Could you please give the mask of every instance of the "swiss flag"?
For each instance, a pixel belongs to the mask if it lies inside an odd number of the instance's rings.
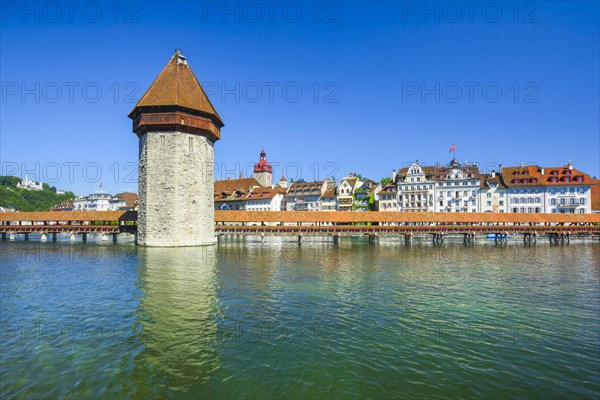
[[[449,153],[455,151],[455,146],[453,143],[449,151]]]

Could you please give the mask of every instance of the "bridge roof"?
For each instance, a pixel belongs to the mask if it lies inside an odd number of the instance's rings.
[[[132,220],[137,220],[137,213],[128,211],[66,211],[64,212],[14,212],[0,213],[0,221],[6,221],[10,222],[17,221],[109,221]]]
[[[429,212],[363,212],[343,211],[303,212],[299,211],[291,212],[286,211],[276,212],[215,210],[215,222],[334,222],[338,223],[367,222],[404,222],[427,223],[431,222],[442,223],[530,223],[591,223],[589,222],[600,223],[600,214],[564,214],[504,213],[451,213]]]

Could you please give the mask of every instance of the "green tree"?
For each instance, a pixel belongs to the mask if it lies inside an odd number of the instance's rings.
[[[74,198],[74,194],[69,191],[61,195],[56,194],[56,190],[48,185],[43,183],[43,189],[39,191],[16,188],[17,183],[21,182],[20,178],[8,176],[0,176],[0,207],[13,207],[17,210],[22,211],[47,211],[51,207],[58,204],[62,201]]]

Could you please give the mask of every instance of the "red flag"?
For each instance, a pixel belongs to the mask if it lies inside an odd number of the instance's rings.
[[[450,149],[449,153],[455,151],[455,146],[453,143]]]

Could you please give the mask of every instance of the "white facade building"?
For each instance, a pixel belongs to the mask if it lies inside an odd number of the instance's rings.
[[[125,201],[118,198],[107,193],[95,193],[88,196],[81,196],[76,198],[73,202],[73,211],[117,211],[121,209],[127,208],[127,204]]]
[[[245,200],[245,209],[248,211],[284,211],[284,198],[286,190],[276,186],[270,187],[254,187]]]
[[[19,183],[17,183],[17,188],[21,188],[22,189],[39,191],[43,190],[43,186],[41,182],[29,181],[27,173],[24,180],[23,180]]]
[[[355,175],[349,174],[348,176],[342,179],[337,189],[337,202],[339,211],[352,211],[354,208],[354,196],[355,192],[358,188],[362,186],[363,182],[359,180]]]
[[[481,175],[481,185],[478,194],[478,212],[488,212],[503,213],[508,212],[508,189],[501,179],[499,175],[496,171],[492,171],[492,173],[488,175]]]
[[[433,175],[430,170],[426,172],[420,165],[418,160],[408,168],[401,169],[396,177],[396,185],[398,189],[398,198],[400,209],[399,211],[420,212],[425,212],[434,211],[434,186]]]
[[[502,175],[505,183],[508,187],[508,211],[518,213],[591,213],[591,188],[594,182],[589,175],[574,169],[572,162],[562,167],[540,167],[536,165],[521,165],[517,167],[502,168]]]
[[[476,164],[465,164],[461,165],[456,159],[452,159],[449,167],[434,167],[435,192],[434,196],[436,199],[434,203],[434,211],[447,212],[478,212],[478,195],[481,183],[479,171]]]

